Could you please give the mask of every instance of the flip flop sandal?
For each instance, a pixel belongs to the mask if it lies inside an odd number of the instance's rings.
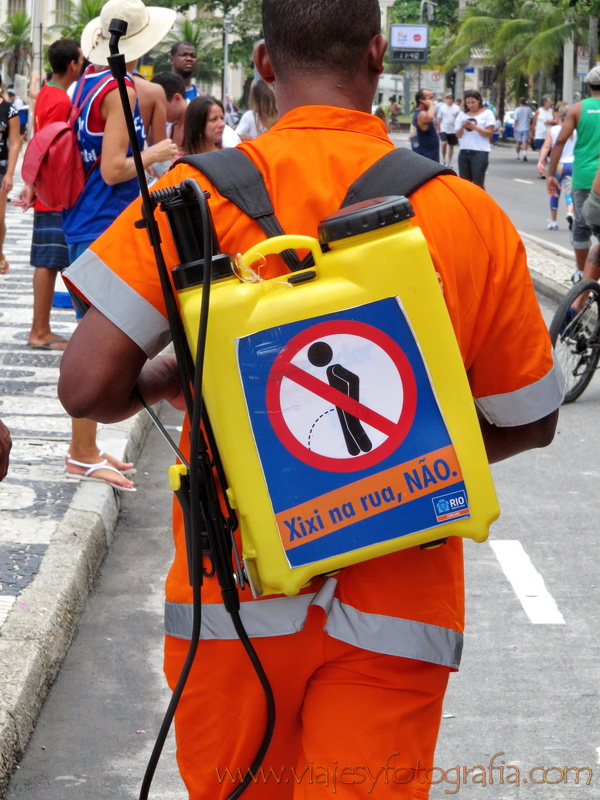
[[[111,465],[106,459],[96,464],[90,464],[76,461],[67,456],[65,459],[65,471],[67,475],[67,479],[73,480],[98,482],[110,486],[118,491],[132,492],[136,492],[136,488],[125,487],[104,478],[97,478],[93,477],[93,473],[101,469],[112,471],[118,475],[123,475],[120,471]],[[86,470],[82,476],[74,473],[70,473],[67,468],[69,464],[80,467]]]
[[[57,344],[67,344],[68,340],[62,337],[50,340],[40,345],[36,345],[27,343],[27,347],[33,349],[37,349],[55,352],[63,352],[64,348],[56,348],[50,345]]]
[[[124,470],[120,470],[109,463],[109,464],[112,468],[117,470],[118,472],[126,477],[137,474],[137,468],[129,468]],[[107,455],[105,451],[99,451],[99,457],[102,458]],[[73,464],[77,463],[72,460],[70,455],[67,451],[66,455],[66,459],[70,459]],[[89,464],[79,464],[83,467],[88,467],[93,466]],[[103,460],[107,460],[106,458]]]
[[[9,265],[6,260],[7,259],[1,259],[0,262],[0,274],[5,274],[7,273],[9,269]]]
[[[135,475],[137,473],[137,469],[135,468],[130,468],[122,470],[118,470],[118,468],[116,468],[121,474],[127,477],[131,475]],[[106,455],[105,451],[101,451],[100,450],[99,455],[101,458],[106,456]]]

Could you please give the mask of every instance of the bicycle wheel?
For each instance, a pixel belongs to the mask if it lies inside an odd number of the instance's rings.
[[[568,403],[575,401],[583,392],[590,382],[598,365],[600,358],[600,284],[593,280],[585,280],[578,283],[569,291],[559,306],[550,326],[550,335],[556,357],[564,376],[566,392],[563,402]],[[588,295],[580,311],[574,312],[571,306],[582,295]]]

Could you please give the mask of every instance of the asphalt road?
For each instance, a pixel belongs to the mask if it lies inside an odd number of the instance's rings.
[[[511,147],[498,146],[493,148],[490,157],[490,162],[486,176],[486,189],[508,215],[519,231],[538,237],[548,242],[570,249],[570,235],[565,217],[566,207],[563,194],[559,200],[558,219],[559,230],[555,231],[548,231],[547,222],[550,216],[549,209],[549,197],[546,191],[546,181],[539,178],[537,168],[537,154],[530,155],[528,163],[515,161],[515,150]]]
[[[537,156],[530,152],[528,163],[515,161],[515,150],[513,146],[500,145],[492,148],[488,169],[485,180],[486,189],[507,214],[519,231],[539,238],[552,245],[558,245],[572,252],[568,227],[565,217],[566,211],[564,196],[559,200],[558,218],[559,230],[549,231],[546,224],[549,218],[549,198],[545,186],[545,181],[539,178],[537,170]],[[391,138],[398,147],[408,147],[407,134],[393,134]],[[457,160],[459,148],[455,148],[452,167],[458,172]]]
[[[461,672],[451,677],[437,753],[431,798],[456,794],[465,800],[514,800],[518,797],[569,800],[600,797],[599,641],[600,614],[597,528],[597,482],[600,477],[600,453],[593,435],[600,405],[600,380],[596,379],[577,403],[562,408],[557,438],[550,448],[521,455],[493,468],[503,512],[485,544],[466,543],[467,631]],[[11,784],[6,800],[132,800],[138,796],[140,782],[168,697],[161,674],[162,583],[171,554],[169,527],[170,494],[165,475],[172,454],[154,430],[138,465],[140,488],[136,495],[126,496],[115,540],[72,647],[44,709],[24,759]],[[171,742],[159,766],[152,798],[183,800],[186,795],[177,774]],[[551,303],[540,300],[547,319],[554,312]],[[177,425],[179,416],[168,410],[166,422]],[[489,762],[495,757],[491,786]]]

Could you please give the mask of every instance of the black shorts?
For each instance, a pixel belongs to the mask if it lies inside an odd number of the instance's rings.
[[[440,132],[439,136],[441,141],[446,143],[451,146],[458,146],[458,136],[454,133],[450,133]]]
[[[34,211],[32,239],[30,261],[32,266],[63,271],[69,266],[68,248],[64,238],[62,226],[62,213],[58,211]]]

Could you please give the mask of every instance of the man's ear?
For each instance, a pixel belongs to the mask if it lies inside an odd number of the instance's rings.
[[[378,74],[382,74],[384,70],[383,60],[388,44],[387,38],[382,34],[378,34],[370,41],[368,52],[368,68]]]
[[[266,46],[264,42],[260,42],[255,45],[253,53],[253,59],[257,70],[263,80],[267,83],[273,83],[275,80],[275,76],[269,55]]]

